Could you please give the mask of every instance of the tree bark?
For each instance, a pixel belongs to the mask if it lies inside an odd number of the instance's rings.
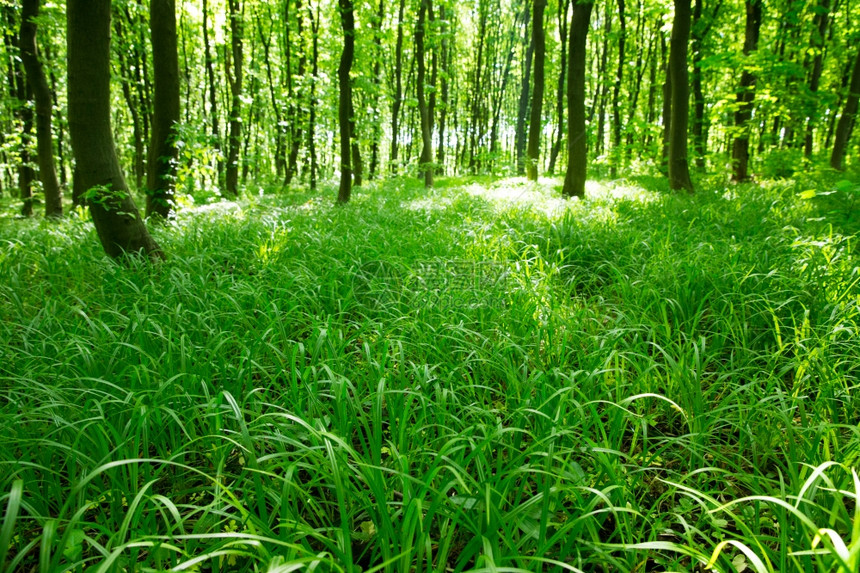
[[[338,69],[339,96],[338,115],[340,134],[340,154],[341,168],[339,192],[337,202],[342,204],[350,201],[352,182],[350,113],[352,106],[352,100],[350,74],[354,58],[354,33],[355,25],[353,4],[352,0],[338,0],[344,40],[343,50]]]
[[[626,31],[625,0],[617,0],[618,6],[618,13],[620,30],[618,40],[618,61],[612,99],[613,119],[612,146],[612,154],[610,172],[613,178],[617,177],[617,172],[618,164],[623,161],[623,153],[621,152],[622,138],[622,126],[620,102],[621,89],[623,82],[623,72],[626,64],[625,57]]]
[[[563,195],[569,197],[584,197],[587,172],[587,150],[585,116],[586,37],[588,32],[593,3],[592,1],[574,3],[569,37],[568,84],[567,94],[568,100],[569,131],[567,148],[568,154],[568,164],[563,189]]]
[[[745,63],[741,76],[739,89],[736,98],[737,108],[735,114],[735,127],[738,132],[734,140],[732,153],[733,165],[733,181],[738,182],[748,181],[749,143],[749,123],[751,119],[755,92],[756,76],[751,70],[749,64]],[[746,21],[745,28],[745,38],[743,52],[745,59],[758,49],[759,34],[762,21],[762,0],[745,0]]]
[[[857,118],[858,104],[858,98],[860,98],[860,48],[858,48],[857,54],[853,68],[850,81],[849,92],[846,98],[843,110],[837,125],[834,137],[834,143],[830,161],[831,167],[838,170],[842,170],[845,153],[852,128]]]
[[[554,174],[557,160],[562,144],[564,131],[564,119],[565,103],[564,98],[566,90],[567,78],[566,79],[567,65],[568,24],[569,22],[568,14],[570,6],[570,0],[562,0],[560,5],[558,14],[560,49],[561,51],[560,57],[559,72],[556,95],[556,105],[557,125],[556,136],[551,151],[548,172]]]
[[[19,49],[29,85],[35,100],[37,151],[39,170],[39,177],[42,184],[45,200],[45,217],[61,217],[63,213],[62,202],[62,194],[57,177],[53,151],[52,116],[53,110],[51,90],[39,58],[36,38],[37,28],[36,19],[39,13],[40,0],[23,0],[22,19],[19,40]]]
[[[163,258],[161,250],[149,234],[130,194],[117,157],[110,120],[110,28],[111,0],[67,0],[68,99],[69,125],[77,168],[77,175],[87,195],[93,221],[105,252],[114,259],[130,253],[141,253],[153,258]]]
[[[319,46],[319,30],[320,22],[319,13],[315,16],[312,11],[310,4],[307,9],[311,25],[312,39],[312,70],[309,93],[308,148],[308,153],[310,157],[310,164],[309,185],[311,189],[316,189],[317,184],[318,162],[315,137],[316,131],[316,84],[318,76]]]
[[[230,197],[238,197],[239,155],[242,138],[243,52],[243,11],[242,0],[228,0],[231,38],[232,73],[227,73],[232,97],[229,126],[228,150],[225,173],[225,190]]]
[[[675,13],[670,46],[669,68],[671,80],[671,101],[672,105],[669,144],[669,176],[670,188],[674,190],[685,190],[692,194],[693,186],[690,178],[687,154],[687,139],[689,108],[689,93],[687,55],[691,24],[691,0],[674,0]]]
[[[180,90],[175,8],[175,0],[150,0],[150,23],[153,54],[154,86],[154,105],[152,125],[152,138],[150,143],[147,194],[146,216],[168,217],[173,209],[174,188],[176,172],[177,149],[175,143],[175,126],[180,122]]]
[[[396,173],[399,149],[399,143],[398,139],[400,126],[399,121],[403,95],[402,79],[403,39],[403,28],[405,5],[405,0],[400,0],[397,25],[397,35],[395,51],[395,63],[394,70],[395,90],[393,94],[391,128],[392,126],[392,137],[390,151],[390,168],[392,173]]]
[[[529,97],[530,78],[535,47],[535,39],[533,34],[531,34],[527,46],[518,107],[515,141],[516,163],[516,172],[519,176],[525,173],[526,137],[526,119],[529,114]],[[528,8],[526,4],[526,15],[523,20],[527,22]]]
[[[417,73],[416,88],[421,128],[422,149],[419,162],[419,168],[423,176],[425,188],[431,188],[433,184],[433,166],[432,133],[430,112],[425,94],[426,66],[425,55],[426,16],[430,0],[421,0],[415,33],[415,44],[417,63]]]
[[[813,140],[814,130],[818,120],[817,93],[823,69],[823,61],[825,38],[829,21],[830,5],[830,0],[820,0],[814,19],[816,28],[810,43],[815,55],[809,81],[809,89],[811,96],[809,113],[806,122],[804,146],[804,153],[807,158],[811,158],[813,149]]]
[[[533,35],[533,42],[535,47],[533,88],[530,120],[529,124],[527,174],[529,180],[537,182],[540,153],[540,139],[542,128],[542,109],[545,84],[545,58],[546,54],[544,24],[544,12],[547,4],[546,0],[534,0],[532,29]]]
[[[208,26],[208,4],[207,0],[203,0],[202,5],[202,21],[204,52],[204,60],[206,71],[207,83],[209,102],[209,110],[211,133],[211,143],[218,157],[216,165],[217,175],[216,173],[218,186],[223,188],[223,161],[220,157],[221,145],[220,124],[219,120],[217,92],[215,78],[214,64],[209,41]]]

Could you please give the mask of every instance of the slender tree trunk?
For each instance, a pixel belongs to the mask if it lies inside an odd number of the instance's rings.
[[[111,0],[67,0],[68,100],[69,124],[78,175],[87,193],[93,222],[104,249],[109,256],[116,258],[132,253],[142,253],[152,258],[163,258],[162,252],[147,230],[129,191],[117,157],[110,120],[110,30]]]
[[[569,38],[568,83],[567,95],[568,103],[569,129],[567,150],[568,154],[568,164],[563,189],[563,195],[569,197],[584,197],[587,172],[587,144],[585,118],[585,82],[586,60],[586,42],[593,2],[574,2]]]
[[[175,8],[175,0],[151,0],[150,9],[150,22],[153,53],[154,83],[154,105],[148,174],[146,215],[167,218],[172,210],[176,169],[177,149],[175,143],[175,126],[180,122],[180,93]]]
[[[565,103],[564,98],[566,91],[567,54],[568,34],[568,14],[571,0],[562,0],[559,10],[558,18],[559,30],[560,48],[561,52],[560,57],[559,72],[556,95],[556,103],[557,125],[556,136],[551,151],[548,172],[554,174],[557,160],[562,144],[564,132],[564,119]]]
[[[625,60],[626,29],[625,4],[625,0],[617,0],[618,6],[618,13],[620,30],[618,40],[618,61],[612,99],[613,123],[612,151],[613,155],[611,162],[611,177],[617,177],[617,165],[623,161],[623,153],[621,152],[622,138],[622,126],[620,102],[621,88],[623,81],[623,77],[624,67],[628,64]]]
[[[256,18],[259,38],[263,48],[263,56],[266,74],[269,96],[275,121],[275,150],[274,163],[276,177],[284,176],[284,188],[291,183],[292,174],[286,167],[287,163],[284,157],[285,141],[285,128],[282,117],[281,106],[278,100],[272,69],[271,48],[271,28],[268,34],[264,32],[264,18],[257,11]],[[287,31],[285,45],[289,46],[289,13],[288,8],[285,12],[286,23],[285,27]],[[292,102],[291,87],[291,82],[288,82],[288,98]],[[274,21],[269,7],[267,6],[269,22]],[[284,4],[289,7],[289,0]],[[300,18],[300,14],[296,15]]]
[[[385,14],[385,0],[379,0],[378,9],[372,24],[374,38],[373,67],[373,83],[375,90],[373,96],[373,139],[371,143],[371,156],[368,176],[371,180],[378,174],[380,143],[382,137],[382,119],[380,111],[380,98],[382,90],[381,63],[383,58],[382,41],[382,25]]]
[[[534,85],[533,85],[531,114],[529,123],[527,175],[529,180],[537,182],[538,176],[540,152],[540,140],[542,128],[542,110],[545,81],[545,59],[546,55],[544,25],[544,12],[547,4],[546,0],[534,0],[532,28],[535,50]]]
[[[806,122],[804,153],[807,158],[811,158],[813,149],[813,137],[818,118],[818,109],[817,94],[823,69],[824,44],[829,20],[830,0],[820,0],[815,17],[816,28],[811,43],[811,47],[815,54],[809,80],[810,104],[810,110]]]
[[[858,48],[849,87],[849,92],[845,100],[844,106],[835,131],[833,148],[830,161],[831,167],[838,170],[842,170],[845,153],[852,128],[857,119],[858,103],[858,98],[860,98],[860,48]]]
[[[204,58],[206,71],[209,103],[209,111],[211,126],[211,143],[218,158],[216,166],[217,174],[217,181],[220,188],[223,189],[224,185],[223,181],[224,163],[220,156],[221,146],[221,138],[219,121],[217,92],[213,58],[211,51],[208,29],[208,22],[209,16],[207,0],[203,0],[202,5],[202,21],[204,52]]]
[[[439,11],[440,19],[442,23],[440,56],[443,68],[441,74],[440,82],[441,92],[441,103],[439,115],[439,145],[437,149],[437,173],[441,174],[445,174],[445,162],[447,142],[446,137],[446,131],[450,97],[449,88],[450,78],[453,68],[451,62],[450,37],[452,33],[447,18],[444,4],[439,7]]]
[[[363,164],[356,124],[355,97],[352,82],[350,88],[349,116],[350,130],[350,137],[351,163],[353,178],[353,187],[360,187],[363,183]]]
[[[36,130],[39,173],[45,198],[45,217],[61,217],[63,213],[62,202],[62,195],[56,173],[53,151],[52,116],[53,111],[51,90],[38,55],[36,38],[37,28],[36,19],[39,13],[40,0],[23,0],[23,5],[19,49],[29,85],[35,99]]]
[[[531,33],[527,47],[521,85],[516,127],[515,149],[516,155],[516,171],[519,176],[525,173],[526,140],[526,119],[529,115],[529,90],[531,79],[530,78],[535,47],[535,36]],[[524,22],[528,22],[528,5],[526,2]],[[523,27],[528,31],[528,26]]]
[[[755,92],[756,77],[747,62],[742,72],[739,89],[736,97],[737,107],[735,114],[735,127],[738,132],[734,140],[732,156],[733,162],[733,181],[742,182],[748,180],[749,144],[749,123],[751,119]],[[762,21],[762,0],[745,0],[746,21],[745,28],[745,38],[743,50],[745,59],[758,49],[759,34]]]
[[[405,0],[400,0],[397,25],[397,35],[395,51],[395,65],[394,70],[395,90],[393,95],[391,120],[392,134],[390,153],[390,168],[392,173],[396,173],[398,168],[397,162],[398,160],[399,147],[400,113],[402,104],[403,92],[402,78],[403,42],[403,28],[404,22]]]
[[[318,164],[316,145],[316,83],[318,78],[319,44],[319,13],[315,17],[309,4],[307,11],[311,22],[312,42],[312,71],[310,83],[309,96],[308,150],[310,162],[309,184],[311,189],[316,189],[317,184]]]
[[[242,139],[243,54],[243,11],[242,0],[228,0],[231,37],[231,52],[232,70],[228,69],[228,77],[232,102],[231,106],[229,126],[228,151],[225,172],[225,190],[230,197],[238,197],[239,155]]]
[[[16,114],[22,125],[21,136],[19,144],[19,161],[17,173],[19,197],[22,201],[21,215],[25,217],[33,216],[32,198],[32,183],[35,178],[35,174],[30,164],[30,141],[32,134],[33,114],[32,109],[27,103],[31,98],[31,91],[25,79],[20,60],[17,56],[12,34],[3,34],[6,52],[9,56],[8,81],[10,95],[14,101]],[[15,17],[14,8],[8,4],[4,9],[6,29],[12,30],[15,26]]]
[[[672,75],[667,55],[668,51],[665,39],[661,33],[661,51],[665,78],[662,87],[663,104],[662,109],[663,132],[662,141],[661,170],[668,175],[669,169],[668,165],[669,159],[670,138],[672,115]]]
[[[425,94],[425,77],[426,73],[425,52],[426,17],[430,0],[421,0],[415,34],[415,46],[417,62],[417,73],[416,88],[421,127],[422,150],[419,162],[419,168],[423,175],[425,189],[433,186],[433,168],[432,164],[433,158],[430,112]]]
[[[352,103],[350,73],[354,58],[354,32],[355,26],[353,5],[352,0],[338,0],[344,39],[343,50],[338,70],[339,97],[338,116],[340,131],[340,150],[341,172],[337,203],[346,203],[350,200],[352,183],[351,148],[350,149],[351,137],[350,122]]]
[[[671,84],[672,103],[669,148],[669,174],[670,188],[674,190],[684,190],[693,193],[693,186],[690,177],[687,156],[687,140],[689,105],[689,91],[687,57],[691,23],[691,9],[690,0],[675,0],[675,13],[671,39],[669,65]]]

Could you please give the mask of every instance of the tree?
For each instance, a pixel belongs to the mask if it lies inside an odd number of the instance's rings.
[[[568,137],[568,164],[563,189],[563,195],[569,197],[584,197],[587,171],[587,154],[585,116],[585,81],[586,59],[586,41],[593,5],[593,1],[581,1],[574,4],[569,38],[568,83],[567,91],[569,132]]]
[[[54,158],[52,124],[53,103],[51,91],[39,57],[36,39],[37,27],[36,19],[39,13],[40,0],[23,0],[19,47],[29,86],[35,100],[35,107],[38,163],[39,167],[39,175],[45,198],[45,217],[61,217],[63,213],[62,202],[62,194],[57,177]]]
[[[339,90],[338,117],[340,136],[340,155],[341,169],[339,190],[337,203],[346,203],[350,201],[352,182],[351,147],[351,128],[352,94],[350,75],[354,59],[355,31],[354,9],[352,0],[338,0],[343,34],[343,49],[337,74]]]
[[[243,37],[244,33],[243,18],[243,5],[242,0],[228,0],[231,38],[232,71],[228,63],[228,82],[230,87],[231,105],[229,124],[228,150],[226,162],[225,177],[225,190],[231,197],[238,197],[239,154],[242,136],[242,107],[243,85]]]
[[[535,49],[534,64],[534,76],[527,153],[527,170],[528,180],[537,181],[538,175],[538,164],[540,152],[540,138],[542,127],[542,109],[545,81],[545,52],[544,11],[547,4],[546,0],[534,0],[532,30]]]
[[[421,0],[415,34],[415,46],[418,69],[417,73],[416,88],[421,124],[422,149],[420,159],[420,169],[423,173],[425,188],[433,187],[433,166],[432,133],[430,112],[425,93],[425,76],[426,72],[425,55],[426,15],[429,8],[430,0]]]
[[[675,13],[670,44],[670,51],[668,68],[671,86],[671,117],[669,130],[668,163],[670,188],[674,190],[685,190],[692,193],[693,187],[689,172],[687,153],[687,139],[689,108],[689,93],[687,56],[691,25],[691,0],[674,0]]]
[[[110,119],[110,40],[111,0],[67,0],[68,101],[69,126],[78,177],[87,195],[93,222],[105,252],[113,258],[123,257],[128,253],[140,253],[159,259],[163,254],[158,245],[149,234],[129,191],[117,157]]]
[[[175,0],[150,0],[150,22],[153,53],[154,87],[154,103],[148,173],[146,215],[167,218],[172,210],[176,169],[177,149],[175,143],[175,126],[180,120],[180,93],[175,8]]]
[[[854,64],[849,87],[849,92],[846,98],[845,103],[836,128],[833,148],[830,161],[830,166],[840,171],[843,167],[843,161],[850,134],[857,118],[858,104],[858,98],[860,98],[860,48],[858,48]]]
[[[739,89],[736,97],[735,126],[737,133],[733,143],[732,157],[733,161],[733,181],[742,182],[748,180],[749,142],[749,129],[748,124],[751,118],[755,91],[756,76],[751,70],[748,61],[744,66],[741,76]],[[762,0],[745,0],[746,20],[743,52],[745,59],[758,49],[759,34],[762,20]]]

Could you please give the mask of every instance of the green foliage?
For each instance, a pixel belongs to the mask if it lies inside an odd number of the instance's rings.
[[[850,220],[838,215],[835,194],[802,199],[800,192],[843,187],[786,181],[726,190],[712,185],[694,198],[659,194],[632,181],[590,186],[587,201],[562,202],[547,185],[451,179],[429,195],[414,182],[398,180],[361,189],[346,208],[301,192],[249,202],[180,209],[176,220],[153,231],[171,258],[159,264],[113,265],[94,249],[91,223],[74,218],[57,224],[4,220],[0,231],[0,442],[0,567],[5,570],[368,571],[692,570],[709,565],[720,571],[854,571],[860,542],[858,467],[858,267]],[[505,270],[494,280],[462,281],[472,262]]]

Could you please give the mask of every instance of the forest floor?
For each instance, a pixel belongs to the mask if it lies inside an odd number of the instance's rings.
[[[56,224],[0,217],[0,570],[11,571],[485,571],[773,571],[856,571],[860,560],[860,428],[860,288],[856,243],[858,187],[842,182],[790,180],[735,186],[705,182],[694,197],[668,194],[655,177],[589,184],[586,201],[559,199],[560,180],[445,179],[429,193],[407,179],[367,185],[344,207],[305,191],[184,209],[173,222],[153,232],[169,257],[163,263],[117,265],[104,257],[90,223],[75,216]]]

